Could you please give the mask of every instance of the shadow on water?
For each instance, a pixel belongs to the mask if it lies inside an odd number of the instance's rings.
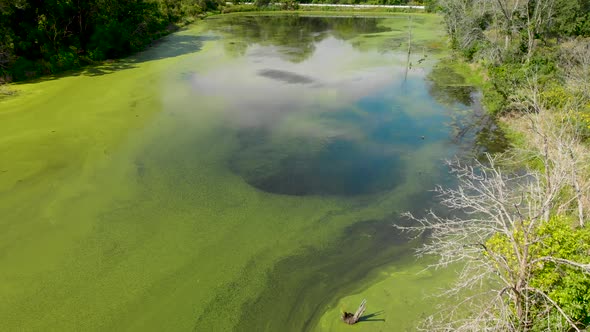
[[[375,319],[374,317],[380,316],[380,315],[384,314],[384,311],[383,310],[372,313],[364,315],[360,317],[358,322],[374,322],[376,321],[381,322],[385,322],[385,319]]]
[[[123,70],[137,68],[133,63],[126,60],[119,60],[121,61],[116,61],[104,64],[86,67],[81,70],[80,75],[93,77],[105,75],[117,72]]]
[[[192,53],[199,52],[205,42],[220,39],[215,36],[180,34],[176,33],[167,36],[156,42],[145,50],[138,53],[125,59],[117,60],[108,60],[103,63],[95,65],[90,65],[74,70],[67,71],[53,75],[48,75],[26,81],[17,82],[16,84],[24,84],[37,83],[75,76],[85,76],[94,77],[106,75],[118,72],[124,70],[137,68],[137,64],[163,59],[176,57]]]
[[[126,59],[111,62],[106,64],[86,67],[80,70],[80,75],[91,76],[99,76],[114,73],[123,70],[137,68],[136,64],[176,57],[192,53],[199,52],[202,48],[204,43],[208,41],[214,41],[220,37],[203,35],[171,34],[156,42],[147,49],[132,56]]]
[[[221,38],[217,36],[207,35],[172,34],[155,43],[152,47],[129,58],[132,63],[139,63],[175,57],[197,52],[201,50],[205,42],[217,40]]]

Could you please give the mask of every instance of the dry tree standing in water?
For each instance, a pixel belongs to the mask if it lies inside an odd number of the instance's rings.
[[[437,268],[454,266],[459,268],[457,282],[440,295],[458,299],[451,305],[442,306],[438,313],[428,318],[422,328],[429,331],[582,331],[590,325],[590,228],[584,222],[588,215],[590,186],[587,176],[589,161],[587,150],[580,144],[575,126],[570,123],[567,116],[551,114],[541,106],[534,91],[529,91],[528,98],[519,101],[530,111],[524,116],[530,135],[527,151],[518,151],[511,157],[486,155],[486,160],[467,164],[458,161],[448,162],[450,172],[457,177],[457,185],[452,188],[436,187],[442,205],[452,216],[447,216],[431,211],[421,219],[409,213],[404,214],[411,220],[410,225],[395,225],[401,230],[427,235],[426,243],[418,249],[418,255],[434,255],[440,259],[430,267]],[[525,169],[504,173],[498,164],[517,157],[526,158]]]

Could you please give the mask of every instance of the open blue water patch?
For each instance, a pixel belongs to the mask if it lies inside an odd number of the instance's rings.
[[[338,138],[326,140],[318,140],[306,138],[298,138],[299,142],[277,142],[269,138],[264,131],[251,129],[251,132],[241,134],[247,139],[242,139],[239,148],[230,162],[231,168],[251,185],[267,192],[290,195],[337,195],[346,196],[375,193],[391,189],[401,182],[402,166],[399,156],[378,145],[346,139]]]
[[[276,126],[242,128],[238,137],[239,145],[230,161],[231,169],[251,185],[267,192],[290,195],[332,195],[345,196],[371,194],[391,190],[401,183],[407,167],[403,154],[415,150],[426,144],[448,139],[448,128],[442,124],[449,116],[440,111],[440,105],[430,98],[418,99],[416,103],[409,103],[398,95],[406,92],[390,93],[390,87],[360,99],[351,105],[336,109],[327,108],[319,111],[308,120],[308,124],[316,124],[328,132],[333,131],[339,134],[331,135],[278,134]],[[289,128],[288,123],[278,128]],[[421,91],[424,95],[428,97],[428,91]]]

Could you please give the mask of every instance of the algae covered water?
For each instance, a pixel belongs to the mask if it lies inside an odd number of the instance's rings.
[[[166,38],[148,50],[129,59],[68,74],[13,86],[17,95],[0,101],[0,320],[3,331],[87,331],[289,331],[342,329],[336,307],[346,303],[352,311],[359,295],[367,297],[369,316],[354,329],[373,331],[413,326],[424,313],[432,310],[432,301],[424,298],[424,292],[450,280],[449,274],[419,275],[422,263],[413,261],[412,250],[416,243],[390,226],[404,210],[419,212],[433,204],[429,188],[449,180],[441,160],[472,148],[484,132],[470,114],[477,106],[477,92],[450,74],[433,76],[445,47],[439,17],[426,15],[375,17],[257,16],[238,15],[214,17]]]

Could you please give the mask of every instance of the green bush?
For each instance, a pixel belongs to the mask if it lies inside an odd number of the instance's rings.
[[[281,5],[281,9],[284,10],[298,10],[299,8],[299,2],[292,0],[284,0]]]
[[[69,50],[63,50],[58,53],[50,57],[51,69],[53,73],[70,69],[76,68],[80,66],[79,59],[75,51]]]
[[[268,7],[271,3],[271,0],[255,0],[254,5],[260,8],[264,7]]]
[[[585,327],[590,326],[590,276],[570,266],[548,262],[539,265],[533,273],[532,285],[542,290],[556,301],[560,306],[574,321],[579,322]],[[540,227],[539,232],[544,239],[542,243],[537,244],[534,249],[538,250],[537,255],[541,257],[550,256],[571,260],[582,263],[590,263],[590,228],[573,228],[566,218],[555,217]]]
[[[583,273],[579,269],[566,264],[558,263],[542,258],[563,259],[578,262],[582,264],[590,264],[590,227],[574,227],[571,221],[561,216],[553,216],[550,220],[541,224],[534,231],[534,235],[525,236],[522,229],[515,229],[511,240],[504,235],[496,234],[486,242],[487,249],[497,255],[503,257],[510,270],[515,273],[527,273],[530,286],[540,290],[554,300],[573,321],[583,328],[590,326],[590,275]],[[548,320],[561,320],[560,314],[550,315],[544,310],[544,303],[541,298],[538,303],[539,307],[534,306],[529,309],[539,326],[533,326],[533,331],[542,331]],[[516,258],[514,245],[524,248],[526,242],[528,246],[528,256]],[[526,271],[519,271],[521,264],[518,259],[525,259],[531,263]],[[527,242],[532,238],[541,240],[533,243]],[[523,228],[528,226],[525,222]]]

